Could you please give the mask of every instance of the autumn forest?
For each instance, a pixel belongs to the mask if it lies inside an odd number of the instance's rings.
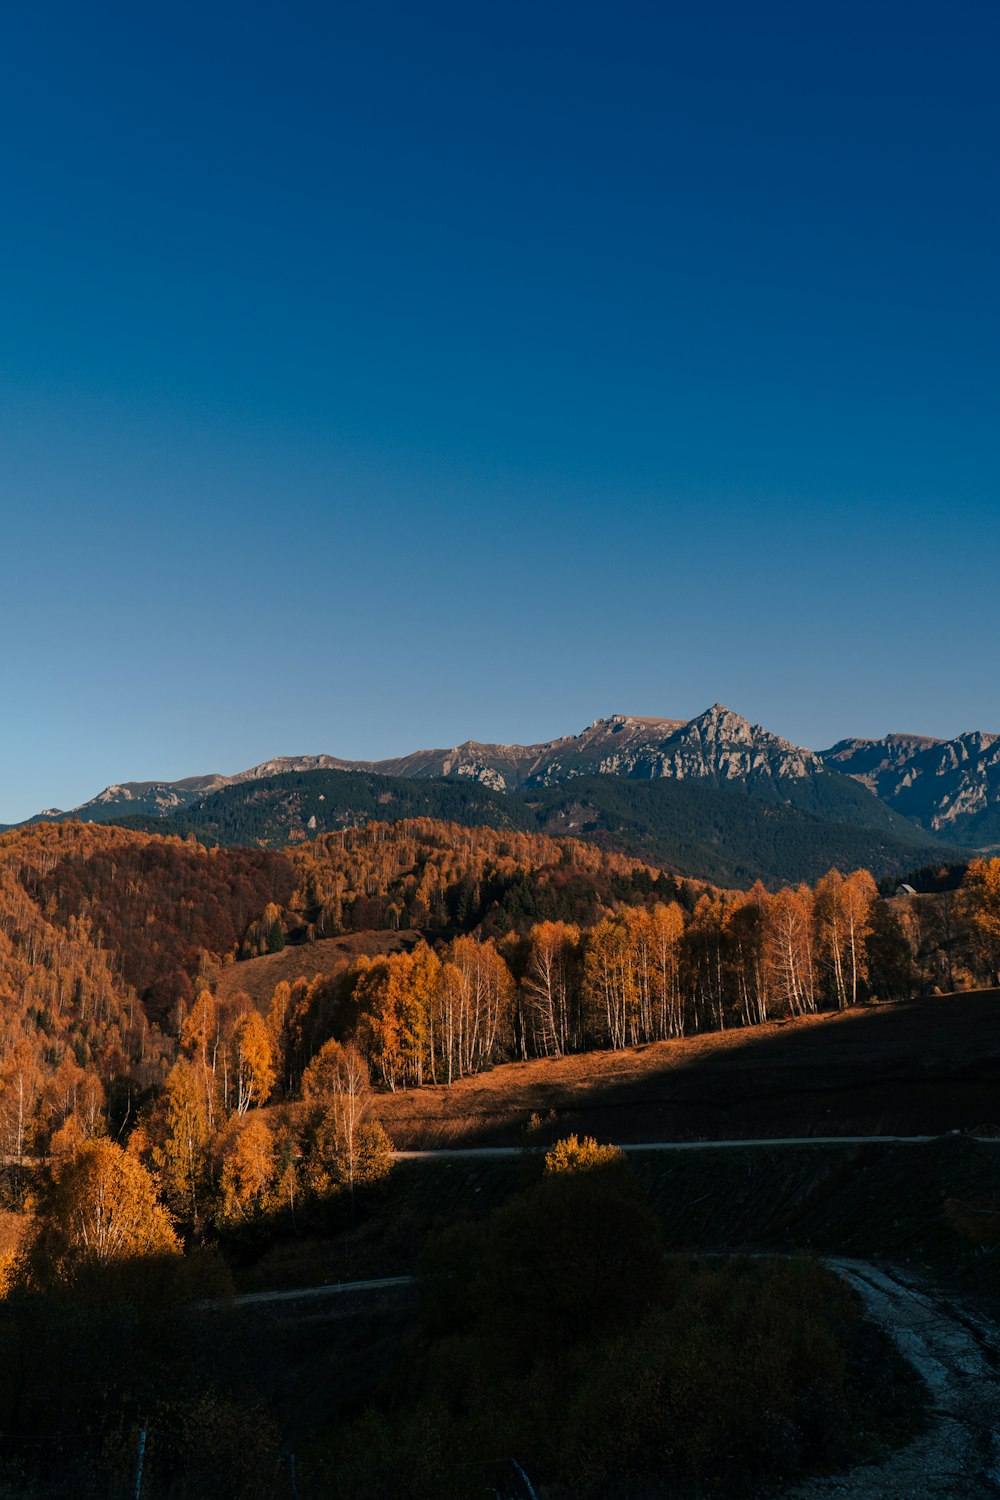
[[[172,1307],[233,1292],[232,1277],[270,1246],[353,1233],[377,1221],[395,1172],[392,1140],[380,1120],[380,1099],[407,1091],[444,1088],[512,1062],[643,1047],[998,981],[1000,966],[1000,860],[972,859],[958,887],[923,895],[881,893],[869,872],[832,870],[812,884],[724,890],[575,839],[412,819],[325,834],[282,851],[222,847],[92,823],[39,824],[0,837],[0,1136],[5,1194],[2,1278],[10,1317],[24,1318],[42,1350],[60,1297],[87,1298],[86,1327],[135,1293],[133,1269],[145,1266]],[[656,1235],[620,1172],[600,1159],[590,1186],[544,1181],[495,1233],[533,1236],[533,1214],[589,1223],[609,1192],[622,1216],[636,1215],[636,1253],[657,1260]],[[99,1399],[121,1401],[131,1423],[113,1460],[127,1473],[137,1425],[153,1410],[160,1437],[180,1419],[161,1393],[138,1397],[141,1339]],[[370,1469],[361,1430],[348,1425],[317,1464],[355,1465],[355,1494],[395,1493],[391,1474]],[[224,1419],[207,1406],[230,1377],[218,1374],[185,1411],[195,1425],[218,1420],[240,1448],[258,1407],[235,1395]],[[40,1390],[18,1404],[8,1391],[8,1420],[26,1441],[48,1429]],[[472,1366],[495,1362],[494,1330],[462,1324]],[[277,1462],[270,1447],[240,1493],[271,1494],[261,1475]],[[598,1459],[580,1494],[601,1493],[609,1473]],[[440,1493],[441,1463],[430,1462],[420,1493]],[[415,1437],[392,1471],[416,1474]],[[378,1440],[390,1452],[416,1409]],[[96,1413],[74,1393],[75,1422],[93,1423]],[[703,1294],[692,1286],[665,1295],[667,1307]],[[433,1255],[454,1256],[447,1239],[427,1242]],[[94,1457],[94,1484],[106,1482],[107,1463]],[[436,1312],[424,1332],[431,1343],[442,1335]],[[498,1282],[485,1298],[517,1299]],[[560,1342],[570,1359],[577,1333]],[[284,978],[266,981],[280,958]],[[182,1467],[177,1494],[190,1493]],[[476,1437],[454,1439],[478,1452]]]
[[[2,1126],[5,1155],[44,1154],[59,1140],[98,1134],[110,1119],[130,1132],[191,1047],[185,1040],[198,1024],[212,1031],[211,1057],[224,1115],[247,1113],[241,1086],[241,1039],[251,1027],[269,1057],[251,1104],[298,1096],[305,1069],[327,1041],[359,1048],[376,1083],[389,1089],[443,1082],[513,1058],[624,1046],[909,995],[925,988],[994,980],[1000,955],[996,934],[997,861],[973,860],[961,891],[926,900],[884,900],[866,872],[830,873],[811,886],[727,891],[680,879],[579,842],[415,820],[348,831],[281,854],[214,848],[93,825],[64,824],[5,835],[0,846],[0,993],[3,997]],[[249,996],[229,984],[225,1002],[213,997],[222,970],[287,945],[299,946],[302,978],[279,987],[255,1020]],[[337,973],[314,978],[309,944],[341,933],[375,929],[407,936],[405,950],[341,963]]]

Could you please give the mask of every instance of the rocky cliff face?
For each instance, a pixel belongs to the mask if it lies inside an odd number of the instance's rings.
[[[851,739],[840,742],[822,754],[823,763],[862,782],[889,806],[924,827],[960,843],[983,847],[1000,842],[1000,735],[975,731],[944,741],[913,735],[894,734],[877,741]]]
[[[621,715],[596,720],[579,734],[529,746],[483,744],[472,740],[449,750],[422,751],[399,759],[352,763],[349,768],[403,776],[467,776],[498,790],[553,786],[583,775],[609,775],[635,779],[698,778],[730,782],[756,777],[801,778],[824,771],[818,756],[768,732],[719,704],[691,721]]]
[[[343,760],[324,754],[299,756],[275,757],[232,776],[217,778],[219,787],[264,779],[288,773],[305,773],[318,770],[355,770],[362,764]]]
[[[579,734],[530,745],[484,743],[471,740],[449,749],[420,750],[405,756],[370,762],[338,762],[338,767],[404,777],[466,776],[498,791],[556,784],[574,775],[597,774],[603,762],[616,755],[629,755],[646,744],[658,742],[684,725],[682,720],[617,715],[595,721]]]
[[[718,703],[693,720],[679,726],[665,737],[636,742],[604,757],[598,768],[601,773],[643,778],[669,777],[710,779],[722,782],[736,782],[759,778],[796,779],[822,773],[822,764],[816,755],[766,731]]]

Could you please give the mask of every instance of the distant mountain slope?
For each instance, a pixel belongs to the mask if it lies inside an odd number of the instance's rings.
[[[156,817],[174,817],[193,802],[227,783],[227,779],[219,775],[191,776],[176,782],[132,782],[108,786],[98,795],[68,812],[57,808],[46,809],[28,822],[59,822],[70,816],[82,822],[109,822],[125,812]]]
[[[717,883],[744,886],[759,878],[768,884],[815,879],[834,865],[843,870],[865,867],[882,876],[906,869],[917,851],[930,864],[948,857],[941,844],[870,798],[860,805],[865,822],[844,815],[856,808],[849,786],[844,801],[838,778],[830,777],[821,792],[832,792],[825,811],[823,794],[805,798],[802,805],[778,800],[772,788],[750,793],[740,787],[667,779],[646,785],[606,778],[589,778],[529,796],[541,829],[552,835],[581,837],[617,847],[680,872]]]
[[[235,782],[186,807],[178,820],[128,816],[114,820],[121,825],[153,832],[197,833],[225,846],[252,845],[277,849],[324,832],[330,832],[367,822],[426,817],[465,825],[538,831],[530,810],[517,799],[504,796],[474,782],[428,781],[381,776],[371,773],[320,769],[284,773],[258,780]]]
[[[497,792],[552,786],[583,776],[599,775],[641,780],[672,778],[754,786],[777,782],[785,786],[826,777],[827,769],[821,757],[773,734],[718,703],[690,721],[621,715],[597,720],[580,733],[529,746],[486,744],[471,740],[450,749],[422,750],[382,761],[350,761],[324,754],[274,758],[231,776],[201,776],[175,782],[134,782],[112,785],[71,812],[85,822],[134,813],[176,817],[184,807],[224,787],[267,780],[282,775],[320,771],[348,771],[409,779],[450,779],[477,782]],[[68,815],[60,809],[48,809],[34,820],[56,820]]]
[[[707,780],[631,781],[611,775],[572,778],[570,783],[503,794],[469,780],[382,777],[373,773],[318,771],[294,773],[228,786],[189,806],[179,820],[130,817],[123,826],[195,836],[228,846],[253,845],[274,849],[372,820],[427,817],[460,824],[579,837],[636,856],[680,874],[730,885],[814,879],[834,864],[844,870],[865,865],[879,876],[948,857],[947,848],[886,808],[856,783],[833,773],[796,784],[802,806],[781,798],[778,787],[762,778],[757,795],[740,784],[716,784]]]
[[[727,790],[832,823],[875,832],[934,861],[937,835],[943,840],[941,858],[958,845],[977,847],[1000,841],[1000,736],[975,734],[945,743],[914,735],[893,735],[881,741],[844,740],[821,755],[791,743],[718,703],[690,721],[619,714],[595,721],[580,733],[533,745],[488,744],[470,740],[449,749],[428,749],[381,761],[350,761],[324,754],[273,758],[232,776],[199,776],[176,782],[133,782],[110,786],[71,813],[86,822],[171,818],[179,828],[190,818],[199,835],[230,843],[237,835],[272,846],[319,829],[374,816],[372,781],[332,782],[325,792],[318,781],[294,782],[294,777],[341,776],[380,778],[381,816],[432,816],[524,828],[512,800],[598,778],[609,785],[667,782]],[[414,788],[431,782],[477,789],[470,797],[448,802],[441,791],[417,793]],[[615,796],[587,792],[604,819]],[[50,808],[36,820],[57,821],[70,815]],[[747,857],[734,847],[724,859]],[[923,830],[913,845],[913,824]],[[645,828],[647,814],[636,815]]]
[[[582,776],[605,775],[632,779],[693,778],[729,782],[757,779],[799,779],[824,773],[820,758],[770,733],[718,703],[691,721],[618,715],[595,721],[579,734],[531,746],[483,744],[471,740],[450,750],[422,751],[393,760],[339,765],[343,769],[362,769],[384,774],[419,777],[463,777],[482,782],[498,791],[552,786]]]
[[[476,742],[469,742],[454,752],[446,775],[476,775],[481,767],[494,764],[500,773],[508,766],[506,774],[508,787],[547,786],[581,775],[606,774],[624,774],[620,768],[639,755],[645,746],[661,742],[683,727],[683,720],[616,715],[606,719],[596,720],[578,735],[566,736],[545,744],[526,747],[480,745]]]
[[[894,734],[877,741],[854,739],[843,740],[821,755],[824,765],[858,780],[899,813],[956,844],[980,848],[1000,844],[1000,734],[970,732],[947,742],[914,735]]]
[[[377,761],[346,761],[327,756],[272,760],[241,774],[233,780],[248,780],[295,770],[332,769],[372,772],[380,775],[421,779],[450,777],[470,779],[501,793],[527,785],[545,785],[572,776],[610,769],[610,762],[649,744],[656,744],[684,726],[685,721],[656,718],[635,718],[618,715],[595,722],[581,733],[534,745],[490,744],[470,740],[449,749],[428,749]]]

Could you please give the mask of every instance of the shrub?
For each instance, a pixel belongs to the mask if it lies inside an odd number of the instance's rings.
[[[545,1173],[578,1172],[624,1164],[625,1157],[621,1149],[613,1145],[599,1145],[593,1137],[585,1136],[582,1141],[574,1133],[556,1143],[547,1153],[545,1159]]]

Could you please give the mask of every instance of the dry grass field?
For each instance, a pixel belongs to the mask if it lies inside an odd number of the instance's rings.
[[[222,999],[240,991],[247,993],[259,1009],[266,1011],[276,986],[282,981],[293,982],[302,976],[310,980],[317,975],[331,975],[344,963],[359,956],[395,952],[413,947],[419,941],[420,933],[406,929],[398,931],[381,930],[353,933],[300,945],[289,945],[279,952],[227,965],[220,970],[217,992]]]
[[[454,1084],[379,1096],[376,1110],[399,1149],[523,1144],[527,1130],[540,1142],[575,1129],[616,1141],[719,1139],[844,1134],[929,1134],[1000,1123],[1000,991],[989,990],[929,998],[623,1050],[508,1064]]]

